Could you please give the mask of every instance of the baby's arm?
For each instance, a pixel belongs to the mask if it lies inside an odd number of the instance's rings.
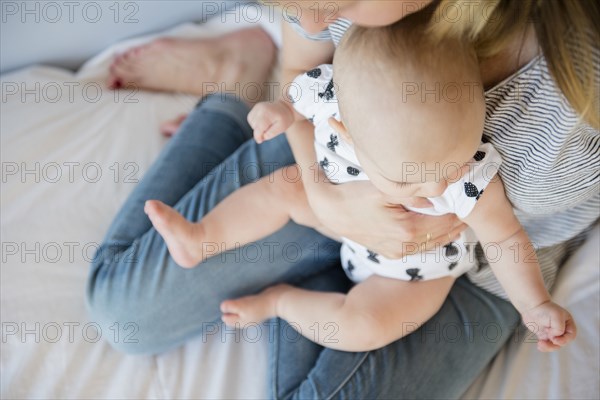
[[[242,327],[246,324],[259,322],[272,317],[280,317],[287,321],[305,337],[326,347],[344,351],[367,351],[380,348],[414,331],[437,312],[445,300],[454,281],[451,277],[419,282],[409,282],[374,275],[352,288],[348,294],[304,290],[283,284],[274,286],[255,296],[248,296],[234,300],[228,300],[222,303],[223,321],[230,326]]]
[[[282,88],[290,92],[283,93],[279,100],[271,103],[267,102],[259,103],[248,113],[248,122],[254,131],[254,138],[259,143],[271,139],[285,131],[295,122],[303,121],[317,113],[323,100],[318,100],[315,96],[315,90],[324,91],[330,83],[332,72],[330,68],[326,67],[326,71],[322,71],[321,64],[331,63],[334,48],[330,41],[322,42],[317,42],[300,37],[288,24],[283,24],[283,36],[284,42],[282,58]],[[297,143],[290,143],[296,156]],[[316,161],[313,154],[312,164]],[[313,147],[311,141],[309,146]]]
[[[576,329],[573,319],[567,311],[553,302],[544,284],[533,245],[513,212],[512,206],[506,196],[501,180],[497,176],[487,187],[473,210],[464,220],[472,228],[487,252],[488,260],[493,271],[513,304],[521,314],[524,322],[539,338],[538,348],[543,351],[551,351],[565,345],[575,337]]]
[[[295,110],[286,91],[292,84],[295,78],[321,64],[327,64],[332,62],[335,48],[332,41],[315,41],[302,37],[293,29],[289,23],[283,23],[282,32],[283,45],[281,51],[281,97],[272,103],[265,102],[257,104],[248,115],[248,121],[254,132],[254,136],[258,143],[272,138],[287,130],[294,121],[300,121],[306,118]],[[313,149],[313,140],[304,143],[301,139],[299,143],[289,141],[295,156],[299,152],[306,153],[306,149]],[[317,163],[314,154],[307,159],[309,166]],[[298,146],[306,146],[298,151]],[[297,161],[301,161],[296,157]]]

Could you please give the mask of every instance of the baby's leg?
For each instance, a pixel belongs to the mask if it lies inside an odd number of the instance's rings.
[[[171,255],[177,264],[187,268],[193,267],[207,258],[260,239],[273,233],[285,226],[291,219],[300,224],[312,227],[316,227],[317,221],[309,206],[301,180],[291,180],[287,177],[299,177],[296,166],[290,166],[274,172],[255,183],[244,186],[226,198],[200,221],[196,223],[189,222],[173,209],[159,201],[151,200],[146,203],[145,210],[156,229],[164,239]]]
[[[301,289],[282,284],[271,287],[258,294],[225,301],[221,304],[222,320],[228,325],[233,327],[244,326],[251,323],[259,323],[268,318],[279,317],[285,320],[307,338],[329,348],[345,351],[368,351],[382,347],[414,331],[433,316],[443,304],[454,282],[454,277],[449,277],[417,282],[411,282],[374,275],[353,287],[348,294],[321,292]]]

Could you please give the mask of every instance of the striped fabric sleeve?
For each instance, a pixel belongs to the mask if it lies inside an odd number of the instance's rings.
[[[315,41],[328,41],[332,40],[331,33],[330,35],[329,29],[325,29],[315,34],[311,34],[305,31],[303,27],[302,27],[298,18],[291,16],[287,16],[283,19],[288,23],[289,23],[292,28],[297,33],[301,36],[307,39]]]
[[[340,18],[330,24],[328,28],[314,34],[311,34],[305,31],[297,17],[291,16],[286,16],[285,21],[301,36],[307,39],[315,41],[328,41],[330,40],[334,42],[335,46],[338,46],[343,36],[353,23],[349,20],[344,18]]]

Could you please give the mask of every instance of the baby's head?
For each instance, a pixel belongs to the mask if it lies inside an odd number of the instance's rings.
[[[442,194],[449,182],[462,176],[468,170],[466,164],[476,152],[481,139],[485,115],[485,104],[478,64],[474,51],[469,45],[456,40],[449,40],[433,43],[426,31],[427,16],[423,13],[416,13],[388,27],[372,28],[353,27],[345,36],[335,54],[334,74],[341,116],[343,124],[335,124],[337,130],[351,138],[359,161],[372,182],[378,189],[392,197],[434,197]]]

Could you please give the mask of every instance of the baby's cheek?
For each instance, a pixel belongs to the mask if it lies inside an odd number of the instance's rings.
[[[443,178],[449,183],[453,183],[456,182],[469,172],[470,165],[468,164],[461,166],[458,164],[448,166],[445,170]]]
[[[402,187],[396,184],[385,181],[379,186],[374,184],[379,190],[387,196],[393,199],[397,199],[399,203],[408,198],[417,196],[417,189],[411,185],[407,187]]]
[[[390,195],[391,189],[388,183],[376,174],[369,174],[369,171],[366,169],[363,170],[375,188],[381,192],[386,195]]]

